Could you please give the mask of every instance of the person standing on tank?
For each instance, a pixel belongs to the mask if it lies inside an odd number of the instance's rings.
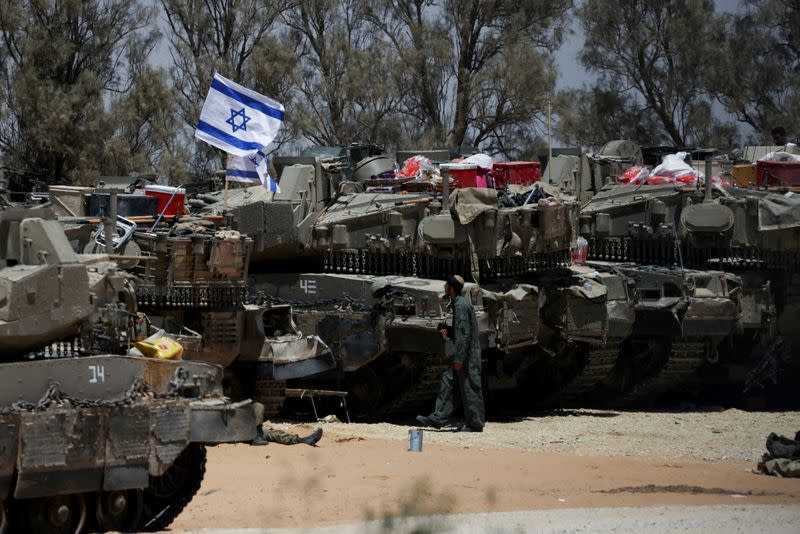
[[[477,317],[469,298],[463,297],[464,280],[461,276],[453,275],[448,277],[444,290],[450,298],[453,311],[453,323],[452,328],[441,327],[442,334],[453,339],[455,347],[452,363],[443,374],[434,412],[428,416],[417,416],[417,420],[424,425],[439,428],[444,425],[457,410],[460,403],[463,407],[465,423],[458,431],[465,432],[482,432],[485,419],[482,389],[481,354]]]
[[[790,141],[786,131],[784,127],[780,126],[776,126],[771,130],[771,134],[773,139],[774,145],[781,147],[785,150],[791,147],[797,147],[798,145]]]

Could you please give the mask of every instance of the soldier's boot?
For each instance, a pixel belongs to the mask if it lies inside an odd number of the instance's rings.
[[[304,443],[311,446],[316,446],[316,444],[321,438],[323,434],[323,428],[318,428],[308,436],[300,438],[298,443]]]
[[[443,424],[435,420],[429,416],[420,415],[416,416],[416,420],[423,425],[426,426],[432,427],[437,429],[442,428]]]
[[[263,446],[269,444],[268,440],[264,437],[263,431],[260,425],[257,428],[256,438],[250,442],[251,445],[256,446]]]

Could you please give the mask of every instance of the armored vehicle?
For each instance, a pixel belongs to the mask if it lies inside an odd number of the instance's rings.
[[[452,345],[438,331],[450,315],[442,281],[415,277],[309,273],[280,275],[256,275],[256,286],[260,288],[258,300],[275,303],[290,303],[300,331],[319,336],[337,356],[338,365],[336,371],[314,377],[313,382],[302,380],[289,383],[301,387],[313,383],[318,387],[329,383],[349,391],[348,405],[357,415],[384,416],[427,407],[437,394],[442,373],[446,368]],[[538,298],[535,287],[520,285],[509,291],[487,291],[474,284],[466,284],[465,293],[472,299],[478,318],[481,345],[485,352],[494,354],[498,361],[512,350],[532,346],[537,336]],[[512,356],[506,363],[505,381],[513,379],[513,370],[519,365]],[[524,324],[516,320],[517,315],[529,318]]]
[[[665,392],[686,386],[688,381],[704,364],[715,364],[718,360],[718,346],[727,337],[741,332],[740,295],[741,280],[727,273],[714,271],[696,271],[622,265],[617,269],[634,280],[638,296],[635,307],[636,317],[633,327],[633,334],[622,350],[619,362],[615,370],[616,386],[623,397],[616,400],[629,401],[646,400]]]
[[[389,179],[380,191],[365,191],[365,173],[380,172],[374,156],[358,163],[354,182],[346,179],[332,161],[309,157],[273,159],[280,176],[281,193],[259,200],[242,202],[231,208],[235,228],[254,241],[250,275],[260,303],[289,304],[300,332],[316,336],[331,349],[338,367],[311,380],[290,381],[289,385],[333,384],[350,392],[349,405],[364,413],[384,415],[410,409],[414,402],[430,402],[436,395],[447,346],[436,328],[450,313],[441,303],[444,277],[459,273],[469,280],[482,281],[474,301],[485,315],[482,324],[484,349],[497,372],[489,376],[499,388],[514,387],[534,357],[539,299],[536,289],[520,278],[566,265],[576,230],[578,204],[546,187],[535,187],[514,196],[491,189],[464,188],[450,193],[451,180],[444,179],[424,190],[402,190]],[[369,293],[372,284],[390,285],[392,298]],[[411,319],[419,314],[426,318],[422,326]],[[484,311],[479,301],[488,303]]]
[[[742,297],[749,308],[756,306],[745,322],[758,329],[776,321],[770,314],[771,305],[761,306],[774,298],[778,314],[792,312],[796,304],[787,298],[796,293],[797,274],[800,264],[800,197],[765,191],[731,188],[705,192],[671,185],[655,186],[629,186],[617,185],[603,191],[584,207],[581,213],[581,228],[589,243],[589,257],[604,261],[634,261],[638,263],[701,269],[724,269],[742,277]]]
[[[281,178],[280,194],[243,193],[229,206],[230,224],[254,242],[248,275],[253,305],[264,310],[254,324],[266,331],[276,320],[263,317],[283,313],[281,323],[331,349],[324,359],[294,359],[305,372],[283,372],[265,357],[250,375],[262,381],[264,396],[279,399],[283,387],[346,389],[351,409],[378,416],[410,410],[434,399],[449,346],[438,332],[439,322],[450,319],[440,282],[447,274],[458,273],[479,284],[468,287],[480,319],[487,385],[490,391],[510,391],[526,401],[557,403],[632,403],[648,401],[670,391],[702,387],[705,381],[730,381],[734,363],[748,371],[775,330],[776,310],[792,308],[782,303],[773,286],[786,287],[786,275],[737,267],[741,253],[707,255],[732,235],[762,240],[775,250],[786,250],[793,230],[777,235],[749,233],[750,222],[736,230],[726,226],[727,206],[739,193],[729,192],[706,198],[696,191],[667,186],[628,187],[614,184],[614,175],[643,160],[641,152],[635,144],[617,140],[585,158],[587,174],[574,168],[557,174],[563,178],[517,193],[471,188],[449,191],[451,182],[445,179],[426,190],[407,191],[390,184],[376,192],[342,175],[335,163],[318,157],[274,159]],[[567,257],[580,233],[589,241],[589,265],[569,265]],[[765,222],[779,216],[776,233],[792,209],[772,195],[766,205]],[[274,352],[269,336],[258,336],[264,354]],[[752,199],[736,207],[742,217],[752,208]],[[581,213],[569,193],[587,201]],[[378,167],[370,159],[358,168]]]
[[[449,194],[449,180],[442,180],[443,192],[347,192],[358,189],[325,161],[317,158],[283,158],[273,160],[280,175],[281,192],[268,199],[244,204],[232,210],[237,229],[254,240],[253,262],[260,265],[253,272],[324,272],[358,274],[405,275],[439,278],[461,272],[471,278],[515,276],[565,264],[576,230],[577,204],[537,187],[508,206],[501,203],[496,190],[468,188]]]
[[[678,184],[652,185],[628,185],[608,184],[581,209],[580,233],[587,238],[589,259],[605,262],[663,266],[687,281],[710,277],[724,282],[723,293],[736,294],[741,326],[732,330],[723,343],[717,343],[720,360],[714,370],[702,369],[703,380],[709,383],[743,383],[750,369],[764,356],[777,333],[789,341],[785,346],[790,365],[797,366],[797,342],[794,325],[800,306],[797,296],[800,289],[800,197],[787,192],[721,187],[691,187]],[[694,293],[699,286],[692,282],[688,288]],[[718,271],[729,273],[723,277]]]
[[[549,365],[535,369],[540,376],[537,382],[537,390],[546,394],[543,399],[561,404],[573,404],[597,399],[602,387],[608,384],[618,363],[621,346],[632,334],[635,317],[634,282],[618,271],[598,265],[588,266],[574,265],[567,272],[543,274],[537,280],[542,299],[540,336],[541,350],[550,353]]]
[[[560,154],[547,161],[547,165],[542,175],[542,180],[557,189],[563,194],[574,196],[583,204],[604,187],[610,181],[610,177],[622,175],[625,170],[629,167],[643,164],[643,152],[636,143],[629,140],[614,140],[607,143],[596,153],[582,153],[578,150],[574,153]]]
[[[74,253],[61,225],[49,211],[14,208],[0,211],[0,366],[2,373],[0,392],[0,532],[68,533],[118,531],[161,530],[171,523],[200,488],[206,461],[205,445],[254,439],[255,417],[249,400],[232,405],[222,394],[222,368],[212,364],[128,355],[129,349],[147,333],[145,317],[137,313],[136,300],[130,278],[106,255],[83,255]]]
[[[201,334],[184,354],[184,358],[218,364],[225,368],[225,391],[236,399],[253,398],[265,405],[265,415],[273,415],[280,410],[284,396],[284,380],[315,374],[332,369],[335,363],[329,349],[318,337],[305,335],[295,326],[289,306],[279,304],[253,305],[247,278],[249,269],[252,240],[236,231],[220,229],[213,223],[199,219],[181,222],[168,229],[158,229],[152,232],[135,232],[133,239],[147,259],[130,270],[136,274],[136,291],[139,307],[180,341],[189,341],[193,333]]]

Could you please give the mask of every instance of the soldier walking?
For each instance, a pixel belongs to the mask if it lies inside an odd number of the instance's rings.
[[[453,328],[441,328],[442,335],[453,338],[455,351],[452,364],[443,374],[434,412],[428,416],[418,415],[417,419],[422,425],[438,428],[444,425],[457,410],[460,403],[463,407],[466,424],[458,431],[465,432],[482,432],[484,424],[484,403],[481,384],[481,353],[477,320],[474,309],[469,299],[461,295],[464,285],[463,277],[457,276],[448,276],[444,292],[450,297],[453,308]],[[459,393],[455,391],[457,386]]]

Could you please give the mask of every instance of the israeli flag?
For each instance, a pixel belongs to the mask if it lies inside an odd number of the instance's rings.
[[[197,128],[194,136],[224,151],[241,157],[252,156],[272,142],[276,136],[284,121],[284,107],[277,102],[242,86],[215,73],[209,92],[203,106]]]
[[[266,154],[262,151],[258,151],[255,155],[251,156],[242,157],[231,154],[228,155],[227,161],[226,180],[230,182],[240,182],[261,183],[266,189],[275,193],[280,193],[280,188],[276,181],[269,175],[268,166],[268,160]]]

